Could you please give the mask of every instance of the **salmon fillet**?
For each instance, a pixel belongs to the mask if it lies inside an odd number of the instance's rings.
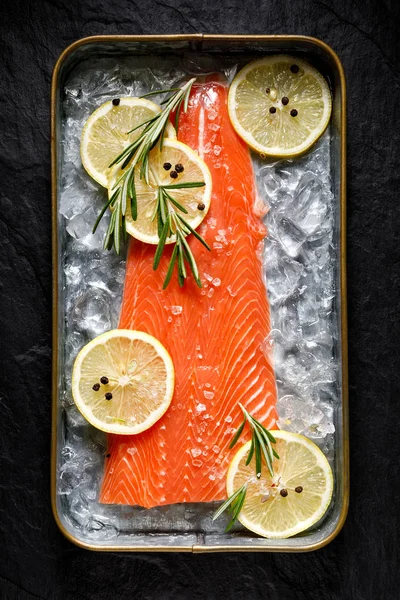
[[[262,242],[267,232],[256,210],[256,189],[249,150],[234,131],[228,116],[226,86],[216,80],[193,86],[187,113],[180,117],[179,139],[198,152],[210,169],[213,181],[212,207],[198,230],[213,250],[208,252],[192,235],[189,242],[197,261],[203,286],[199,289],[191,277],[181,289],[175,276],[165,291],[162,287],[172,249],[168,247],[156,273],[152,268],[154,247],[132,240],[128,254],[125,285],[119,327],[145,331],[161,341],[172,356],[176,373],[175,391],[170,408],[152,428],[136,436],[109,435],[108,454],[100,498],[101,503],[138,505],[146,507],[185,502],[208,502],[226,498],[225,479],[228,464],[236,449],[229,451],[229,443],[242,418],[239,402],[268,428],[275,426],[276,388],[273,369],[265,344],[270,328],[270,313],[261,265]]]

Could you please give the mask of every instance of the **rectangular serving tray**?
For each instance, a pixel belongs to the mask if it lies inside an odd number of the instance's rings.
[[[254,36],[194,34],[190,35],[148,36],[100,36],[85,38],[73,43],[61,54],[54,68],[51,90],[51,129],[53,296],[52,448],[51,467],[51,499],[54,516],[61,531],[72,542],[86,549],[108,551],[137,551],[234,552],[242,551],[273,552],[301,552],[319,549],[330,542],[342,528],[347,514],[349,498],[348,380],[347,368],[346,271],[346,94],[345,77],[340,60],[330,47],[316,38],[288,35],[258,35]],[[166,52],[183,55],[189,52],[213,54],[221,56],[246,54],[251,60],[272,52],[282,52],[298,55],[315,64],[330,82],[333,99],[331,131],[331,165],[332,191],[338,208],[336,234],[339,251],[336,279],[336,307],[340,326],[338,347],[340,403],[334,417],[335,430],[335,456],[334,465],[335,491],[332,508],[318,529],[286,540],[270,540],[261,538],[247,531],[224,534],[197,532],[155,532],[131,531],[119,545],[119,539],[104,540],[100,543],[82,535],[65,516],[57,489],[57,479],[61,432],[60,367],[60,334],[63,330],[63,311],[59,309],[62,298],[61,260],[58,211],[61,165],[63,160],[61,142],[63,84],[76,66],[91,57],[137,55],[153,57]]]

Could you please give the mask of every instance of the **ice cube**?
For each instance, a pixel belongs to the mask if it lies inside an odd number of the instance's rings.
[[[266,273],[267,281],[269,284],[270,299],[271,305],[283,302],[295,293],[301,276],[304,270],[304,266],[291,258],[283,255],[282,258],[273,266],[271,268],[267,267]]]
[[[109,295],[98,289],[91,288],[81,294],[77,300],[72,315],[72,320],[80,331],[85,332],[92,337],[94,337],[111,329],[111,315],[110,304],[111,300]]]
[[[283,248],[288,256],[295,257],[298,255],[299,249],[306,239],[306,235],[304,231],[288,218],[283,217],[279,219],[277,234]]]

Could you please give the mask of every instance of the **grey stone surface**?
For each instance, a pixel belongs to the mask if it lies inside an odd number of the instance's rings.
[[[1,343],[0,347],[1,409],[0,597],[7,599],[143,599],[246,600],[262,598],[281,600],[391,599],[399,598],[397,481],[399,474],[399,443],[398,426],[399,371],[398,348],[400,178],[399,75],[400,46],[398,39],[400,16],[398,0],[374,0],[343,2],[308,0],[271,0],[262,2],[169,0],[164,2],[134,2],[130,0],[57,0],[5,2],[0,3],[0,193]],[[87,35],[121,33],[292,33],[316,35],[332,46],[343,61],[349,87],[348,232],[350,399],[351,433],[351,506],[348,521],[336,540],[319,552],[304,555],[232,554],[194,556],[179,554],[120,555],[91,553],[71,546],[58,531],[51,513],[49,495],[51,332],[51,268],[49,98],[51,72],[58,55],[70,42]]]

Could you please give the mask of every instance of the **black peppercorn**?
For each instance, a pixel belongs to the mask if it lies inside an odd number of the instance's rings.
[[[288,491],[285,489],[281,489],[280,491],[280,495],[283,497],[287,497],[288,495]]]
[[[95,383],[92,388],[94,391],[98,391],[100,389],[100,385],[99,383]]]
[[[171,171],[170,173],[170,177],[174,179],[176,179],[178,177],[178,173],[175,171]]]
[[[270,89],[268,86],[265,91],[266,91],[266,94],[269,94],[270,93]]]
[[[290,112],[290,114],[292,117],[296,117],[298,115],[298,111],[296,109],[292,109]]]
[[[120,99],[118,98],[116,98],[112,100],[112,104],[115,106],[118,106],[120,103]]]
[[[172,165],[170,164],[172,163],[167,162],[163,164],[163,168],[168,171],[169,170],[170,170]]]
[[[303,491],[303,487],[302,486],[298,486],[295,488],[295,492],[297,493],[301,493]]]
[[[291,64],[290,70],[292,73],[297,74],[299,71],[299,66],[295,64],[293,64],[292,66]]]
[[[199,203],[197,207],[199,209],[197,210],[203,211],[205,208],[205,204],[203,203]]]
[[[281,100],[283,105],[286,106],[289,102],[289,98],[285,96],[286,97],[281,98],[283,99]]]
[[[271,108],[270,106],[269,112],[272,114],[276,113],[276,107],[272,106]]]
[[[178,173],[182,173],[184,170],[184,166],[180,163],[179,163],[175,165],[175,171]]]
[[[107,400],[111,400],[112,398],[113,397],[111,392],[107,392],[105,395],[105,399]]]
[[[100,382],[104,385],[108,384],[109,383],[109,379],[105,376],[103,376],[100,378]]]
[[[110,458],[111,454],[109,452],[107,455],[106,453],[106,458]]]

